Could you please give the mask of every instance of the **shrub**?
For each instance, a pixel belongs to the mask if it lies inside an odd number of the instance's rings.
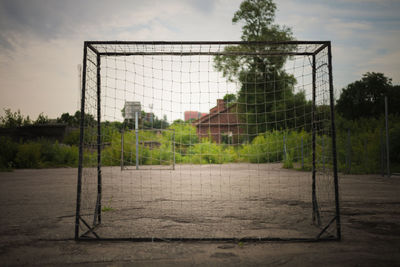
[[[40,160],[42,147],[40,143],[28,143],[24,144],[19,144],[18,149],[15,160],[16,166],[20,168],[38,168],[40,165]]]
[[[283,161],[283,168],[290,169],[294,168],[293,167],[293,158],[291,154],[292,153],[287,153],[286,156]]]
[[[79,139],[80,133],[79,129],[74,129],[70,131],[64,136],[63,143],[70,145],[74,145],[78,146],[79,144]]]
[[[189,123],[173,123],[169,128],[169,129],[174,130],[175,138],[175,151],[180,153],[181,154],[187,154],[190,149],[193,145],[198,143],[199,141],[196,130],[196,127]],[[171,142],[173,132],[167,131],[163,133],[163,142]]]
[[[74,146],[70,146],[63,144],[59,144],[57,143],[53,145],[53,149],[55,150],[55,156],[51,163],[54,166],[77,166],[79,153],[78,148],[79,147]]]
[[[5,170],[12,169],[15,165],[15,157],[18,151],[18,144],[12,141],[11,138],[1,136],[0,139],[0,169]]]
[[[274,130],[272,131],[263,133],[254,138],[250,144],[243,145],[238,155],[246,161],[253,163],[257,163],[278,162],[284,160],[284,154],[290,153],[293,161],[301,161],[301,139],[303,139],[303,157],[305,157],[310,150],[306,148],[310,143],[310,134],[304,131],[299,132],[295,131],[282,131]]]
[[[400,164],[400,122],[397,122],[399,123],[393,125],[393,126],[389,132],[390,140],[389,139],[390,149],[390,160],[395,163]]]
[[[221,146],[208,140],[209,139],[204,139],[202,143],[195,144],[190,150],[191,162],[189,163],[202,164],[219,164],[223,163],[223,158],[222,153]]]

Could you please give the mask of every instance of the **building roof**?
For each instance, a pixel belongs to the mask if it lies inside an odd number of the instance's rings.
[[[206,115],[201,117],[193,122],[193,123],[195,126],[203,124],[203,123],[209,125],[210,123],[206,121],[212,120],[210,119],[223,113],[230,113],[227,111],[230,111],[235,108],[236,110],[237,104],[235,103],[229,107],[225,107],[221,109],[219,109],[214,112],[210,112],[210,113]],[[232,125],[239,124],[239,120],[237,123],[217,123],[221,125],[223,124],[227,124]],[[210,111],[215,109],[217,106],[211,109],[210,110]],[[238,113],[235,111],[233,112],[229,112],[232,113]]]

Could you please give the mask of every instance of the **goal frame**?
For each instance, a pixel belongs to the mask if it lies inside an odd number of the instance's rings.
[[[172,129],[160,129],[152,128],[150,129],[142,129],[142,131],[153,131],[157,132],[157,131],[161,132],[165,132],[167,131],[172,132],[172,138],[171,142],[172,146],[171,150],[172,158],[172,164],[171,168],[151,168],[146,170],[175,170],[175,131]],[[121,133],[121,171],[128,170],[144,170],[139,167],[140,166],[147,166],[138,164],[135,166],[128,165],[130,166],[125,165],[124,150],[124,136],[125,130],[122,130]],[[140,143],[140,139],[138,139],[139,145]],[[134,131],[133,129],[129,131]],[[139,146],[137,146],[138,150]],[[153,165],[148,165],[151,166]]]
[[[332,71],[332,50],[330,41],[291,41],[279,42],[261,41],[257,42],[235,41],[173,41],[169,42],[163,41],[85,41],[83,49],[83,64],[81,102],[78,169],[77,178],[77,192],[74,236],[76,241],[88,241],[113,240],[142,242],[187,241],[191,242],[196,241],[252,242],[267,241],[301,241],[308,242],[330,240],[340,241],[342,236],[341,233],[341,224],[339,200],[339,187],[337,165],[336,136],[334,104],[333,78]],[[95,46],[100,45],[114,45],[118,46],[129,45],[272,45],[285,45],[289,46],[306,45],[315,45],[318,47],[313,51],[280,51],[269,53],[262,53],[259,55],[308,56],[312,57],[312,109],[311,113],[312,121],[312,188],[313,220],[319,218],[316,195],[316,123],[315,119],[316,113],[316,56],[325,49],[327,49],[327,58],[330,116],[330,122],[332,149],[332,171],[334,187],[334,207],[335,213],[333,217],[317,236],[308,238],[236,238],[232,237],[224,238],[194,238],[190,237],[184,238],[168,238],[168,239],[153,237],[135,238],[102,238],[95,231],[96,227],[101,224],[102,201],[101,142],[101,83],[100,69],[101,65],[101,57],[110,56],[160,55],[177,55],[175,56],[206,55],[210,56],[217,55],[223,55],[225,52],[214,52],[210,51],[190,52],[183,51],[179,52],[134,52],[130,51],[120,52],[106,52],[97,50]],[[93,224],[91,227],[81,216],[81,204],[84,144],[86,78],[87,68],[88,50],[95,54],[97,62],[95,62],[97,67],[96,74],[97,98],[97,143],[96,147],[97,153],[97,198]],[[324,232],[334,223],[336,224],[336,236],[323,236]],[[88,228],[82,233],[80,233],[80,227]],[[247,55],[242,53],[239,55]]]

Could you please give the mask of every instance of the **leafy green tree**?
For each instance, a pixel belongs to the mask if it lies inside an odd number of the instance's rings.
[[[226,94],[223,98],[224,101],[227,106],[229,106],[236,102],[237,102],[237,98],[235,94]]]
[[[384,97],[388,95],[389,109],[389,113],[395,114],[399,112],[398,106],[400,105],[400,86],[392,86],[392,80],[381,73],[367,72],[361,79],[346,86],[343,90],[337,102],[336,107],[337,112],[346,119],[355,120],[364,117],[378,117],[384,113]]]
[[[28,115],[26,118],[21,114],[20,110],[16,111],[18,112],[12,112],[11,109],[4,109],[5,114],[4,116],[0,116],[0,127],[8,128],[12,128],[29,125],[33,123],[31,121]]]
[[[179,123],[173,123],[170,127],[169,125],[169,129],[174,130],[175,134],[175,141],[177,144],[181,144],[185,146],[189,146],[199,142],[197,134],[196,129],[191,123],[181,123],[177,122]],[[172,139],[169,136],[168,139]]]
[[[67,126],[72,126],[79,127],[79,123],[80,118],[76,118],[75,116],[71,115],[67,112],[68,113],[64,113],[58,118],[57,119],[57,123],[63,123],[69,125]]]
[[[245,131],[250,135],[250,139],[254,138],[259,133],[274,129],[293,127],[295,113],[304,113],[304,107],[306,103],[304,92],[296,95],[292,91],[297,80],[283,69],[287,56],[281,55],[255,55],[239,56],[233,53],[215,56],[214,63],[215,69],[222,72],[225,77],[232,81],[237,81],[242,85],[238,95],[238,110],[241,120],[247,122]],[[232,22],[236,23],[243,22],[241,40],[246,41],[290,41],[294,39],[290,28],[274,24],[276,5],[272,0],[244,0],[241,4],[239,10],[235,12]],[[262,52],[266,53],[273,50],[290,51],[296,47],[277,44],[273,46],[241,44],[241,45],[225,47],[225,52]]]
[[[175,124],[182,124],[186,122],[181,119],[177,119],[175,120],[174,120],[172,124],[174,125]]]
[[[138,122],[139,128],[147,129],[151,128],[152,129],[164,129],[168,128],[169,124],[166,115],[164,115],[162,119],[158,118],[154,113],[146,113],[146,112],[142,110],[140,115],[138,119],[139,120]],[[124,125],[129,128],[134,129],[135,127],[135,120],[133,119],[126,119],[125,116],[125,106],[121,111],[122,115],[124,119]]]
[[[38,117],[34,123],[35,125],[46,124],[50,122],[50,121],[47,115],[45,115],[42,113],[41,112],[38,116]]]
[[[88,113],[83,114],[85,115],[84,122],[86,126],[90,125],[93,126],[96,124],[96,121],[94,116]],[[74,124],[76,121],[76,126],[80,126],[81,117],[81,113],[79,110],[75,112],[74,117]]]
[[[162,119],[158,118],[154,113],[147,113],[143,111],[142,112],[141,117],[139,123],[139,129],[141,123],[143,124],[143,128],[160,129],[164,129],[168,128],[169,124],[167,120],[167,118],[165,114]]]

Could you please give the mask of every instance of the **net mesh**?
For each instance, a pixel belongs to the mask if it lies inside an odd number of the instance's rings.
[[[336,226],[332,222],[336,215],[335,202],[329,75],[328,48],[325,43],[168,43],[92,42],[87,47],[83,101],[85,120],[83,126],[81,192],[79,215],[102,238],[309,238],[335,236]],[[137,122],[124,114],[124,106],[127,101],[139,101],[141,106]],[[79,226],[82,236],[93,235],[82,222]]]

